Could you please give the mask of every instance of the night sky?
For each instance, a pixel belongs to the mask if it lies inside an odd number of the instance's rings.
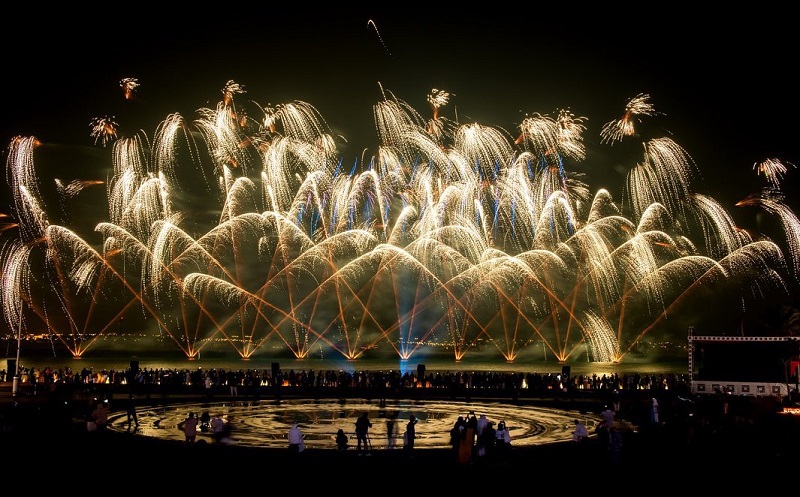
[[[236,4],[207,7],[195,3],[186,8],[170,7],[170,15],[138,4],[127,5],[128,12],[117,14],[118,8],[86,10],[8,11],[0,36],[6,69],[0,83],[5,100],[0,117],[0,139],[7,145],[15,135],[34,136],[49,147],[63,147],[63,162],[49,171],[61,179],[105,179],[108,173],[87,166],[102,147],[90,135],[90,121],[97,116],[114,116],[124,137],[142,130],[151,138],[160,122],[175,111],[191,119],[198,108],[217,106],[226,82],[233,79],[247,90],[236,98],[263,106],[302,101],[315,105],[334,132],[345,137],[348,145],[339,148],[347,163],[362,156],[364,149],[375,153],[379,144],[371,108],[389,92],[429,118],[427,95],[435,88],[453,94],[441,114],[460,122],[502,127],[515,137],[526,114],[554,114],[565,107],[586,119],[587,160],[568,167],[584,174],[590,189],[609,188],[618,200],[625,169],[596,159],[591,150],[603,148],[599,134],[604,123],[620,118],[629,99],[646,93],[659,115],[643,117],[642,133],[672,137],[694,160],[703,177],[695,190],[712,196],[746,225],[756,214],[739,210],[734,204],[767,184],[752,166],[771,158],[786,164],[789,170],[782,182],[787,204],[798,211],[797,170],[800,154],[797,136],[798,96],[794,74],[794,14],[778,8],[703,13],[669,9],[666,5],[656,13],[618,7],[551,6],[537,10],[536,6],[516,3],[470,9],[437,5],[426,10],[402,8],[319,10],[307,6],[271,9]],[[134,100],[125,100],[119,82],[126,77],[137,78],[141,86]],[[8,212],[12,203],[5,190],[0,197],[0,212]]]
[[[504,7],[407,9],[399,8],[328,10],[250,8],[238,5],[227,10],[180,9],[171,15],[133,4],[122,16],[94,8],[85,12],[50,10],[9,15],[0,35],[6,67],[2,81],[5,103],[0,120],[0,140],[6,143],[15,135],[33,135],[46,143],[96,146],[89,132],[92,117],[114,116],[124,136],[142,129],[151,137],[158,123],[174,111],[191,118],[198,108],[215,106],[228,79],[245,86],[246,93],[237,97],[266,105],[302,100],[316,106],[333,130],[347,138],[349,145],[340,151],[350,160],[378,147],[371,108],[387,90],[427,117],[431,112],[425,98],[434,87],[454,95],[441,113],[453,119],[501,127],[515,134],[525,114],[552,114],[561,107],[588,118],[585,139],[590,150],[603,124],[622,116],[626,102],[639,93],[648,93],[659,116],[646,117],[646,125],[654,135],[670,136],[693,157],[705,179],[708,192],[727,206],[760,188],[763,182],[752,166],[770,157],[793,165],[800,161],[795,122],[799,104],[788,49],[796,44],[789,26],[792,16],[777,9],[704,14],[664,8],[657,15],[620,7],[524,9],[513,3]],[[621,184],[623,178],[605,178],[609,171],[589,159],[575,168],[590,173],[589,185],[609,187]],[[124,101],[118,81],[126,77],[136,77],[141,85],[136,101]],[[783,184],[794,206],[796,171],[791,165]]]

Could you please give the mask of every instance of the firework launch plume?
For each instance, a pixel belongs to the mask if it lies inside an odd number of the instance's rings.
[[[56,180],[61,214],[50,209],[36,173],[36,137],[16,137],[7,149],[7,179],[15,199],[2,233],[3,313],[8,326],[16,326],[24,313],[26,329],[43,329],[78,357],[103,343],[96,338],[124,326],[148,331],[192,359],[220,341],[243,360],[278,350],[301,360],[317,350],[351,360],[382,353],[404,360],[443,350],[457,361],[478,353],[511,362],[543,354],[563,363],[580,357],[599,362],[621,362],[645,340],[685,334],[681,313],[699,298],[706,308],[726,309],[754,296],[785,292],[796,280],[800,266],[797,218],[779,195],[763,193],[740,202],[780,219],[784,240],[742,230],[718,201],[697,191],[699,167],[673,137],[641,137],[635,129],[641,117],[657,117],[647,93],[629,100],[621,117],[592,132],[588,119],[567,109],[525,115],[514,137],[500,126],[447,118],[446,106],[455,95],[435,88],[427,97],[433,114],[428,117],[389,92],[372,107],[378,149],[353,160],[339,152],[339,141],[315,106],[303,101],[264,105],[233,102],[245,87],[229,79],[218,104],[200,108],[193,117],[169,113],[151,135],[141,131],[125,137],[112,116],[94,119],[90,136],[107,154],[109,179]],[[601,146],[639,138],[642,154],[627,169],[619,203],[607,187],[592,191],[579,167],[592,158],[584,137],[598,132]],[[64,207],[95,188],[106,188],[105,212],[89,238],[70,228]],[[788,168],[769,159],[755,167],[776,189]],[[135,77],[121,81],[127,95],[139,86]]]

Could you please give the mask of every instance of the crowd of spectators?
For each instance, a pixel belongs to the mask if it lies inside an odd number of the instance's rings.
[[[589,437],[598,441],[586,450],[576,443],[576,450],[585,457],[594,458],[601,452],[607,462],[616,465],[636,462],[646,456],[663,463],[673,460],[664,454],[680,451],[684,460],[700,461],[709,458],[735,460],[749,453],[758,453],[761,460],[782,461],[795,451],[796,441],[800,439],[800,424],[780,410],[779,399],[733,396],[721,392],[717,395],[692,395],[689,375],[668,373],[577,374],[572,375],[556,372],[448,371],[381,371],[311,370],[191,368],[169,369],[154,368],[96,369],[86,367],[79,370],[46,368],[20,370],[20,395],[60,400],[67,399],[75,402],[11,403],[0,409],[0,434],[28,433],[22,428],[40,425],[44,415],[47,424],[67,432],[82,415],[95,423],[95,430],[100,431],[94,413],[98,405],[110,405],[112,410],[124,412],[136,403],[146,406],[176,400],[179,394],[195,397],[240,397],[247,402],[250,396],[357,397],[371,399],[444,397],[528,401],[533,405],[541,400],[558,400],[551,405],[600,415],[611,427],[607,444],[601,443],[601,433]],[[128,423],[139,423],[134,416]],[[40,411],[36,406],[52,407]]]
[[[374,390],[383,395],[390,395],[414,389],[425,389],[476,392],[494,392],[510,396],[547,395],[561,395],[585,392],[661,391],[685,389],[691,384],[687,374],[663,373],[586,374],[566,375],[561,373],[482,371],[427,371],[336,370],[226,369],[204,369],[200,367],[194,369],[132,368],[123,370],[84,368],[76,371],[70,368],[56,369],[47,367],[42,369],[24,368],[20,371],[20,388],[37,390],[50,389],[60,385],[76,388],[125,388],[143,391],[189,391],[211,395],[226,393],[233,395],[244,395],[268,392],[278,387],[284,392],[317,389],[345,391]]]

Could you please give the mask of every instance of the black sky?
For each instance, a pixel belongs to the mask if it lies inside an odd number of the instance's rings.
[[[15,135],[33,135],[46,143],[96,147],[89,131],[92,117],[114,115],[124,135],[142,129],[151,137],[160,121],[175,111],[191,117],[197,108],[215,106],[228,79],[244,85],[248,93],[240,97],[266,105],[301,100],[316,106],[331,127],[349,140],[343,153],[354,159],[364,149],[377,147],[371,108],[387,90],[427,116],[426,96],[434,87],[454,94],[443,114],[515,132],[526,113],[551,113],[563,107],[588,118],[586,139],[590,147],[605,122],[621,117],[628,99],[645,92],[661,116],[647,119],[649,128],[672,137],[693,157],[705,179],[707,189],[727,207],[765,184],[752,165],[771,157],[793,165],[800,161],[794,121],[798,113],[792,16],[788,10],[764,7],[742,12],[698,12],[651,5],[649,11],[621,6],[584,7],[573,5],[538,10],[535,4],[507,4],[470,9],[439,6],[423,9],[385,6],[379,9],[320,10],[304,5],[277,10],[236,5],[207,11],[192,3],[169,14],[134,4],[125,13],[110,12],[117,9],[53,10],[9,12],[1,37],[6,69],[1,85],[6,101],[0,116],[0,139],[6,144]],[[141,85],[137,102],[124,101],[118,81],[125,77],[137,77]],[[783,184],[790,204],[795,205],[797,171],[791,166]],[[591,164],[576,166],[600,176]],[[598,187],[606,178],[593,178],[587,182]],[[82,173],[78,163],[72,172],[77,179]]]
[[[746,11],[697,5],[697,11],[663,3],[611,4],[600,2],[588,8],[580,3],[489,3],[471,8],[464,3],[417,8],[383,3],[381,8],[322,9],[307,3],[277,9],[265,1],[258,9],[242,3],[192,3],[168,5],[118,4],[40,6],[34,3],[4,7],[0,35],[4,66],[0,89],[5,98],[0,113],[0,140],[4,151],[15,135],[34,136],[61,155],[61,164],[50,172],[66,183],[74,179],[105,179],[106,175],[88,167],[101,148],[90,135],[92,118],[113,115],[123,136],[142,130],[152,138],[159,123],[175,111],[191,119],[198,108],[216,106],[228,79],[244,85],[247,93],[236,98],[264,105],[303,101],[315,105],[332,129],[347,138],[348,146],[340,149],[347,162],[360,157],[363,149],[377,150],[372,108],[388,91],[428,117],[427,95],[436,87],[454,95],[441,113],[462,123],[477,122],[515,132],[526,115],[568,108],[576,115],[587,117],[586,144],[590,149],[601,148],[599,133],[604,123],[621,117],[626,103],[636,95],[647,93],[659,116],[646,117],[644,129],[656,136],[670,136],[691,155],[703,177],[697,191],[713,196],[743,224],[751,224],[756,214],[733,206],[739,200],[762,189],[766,181],[753,170],[754,163],[777,158],[790,167],[781,187],[795,212],[800,210],[796,164],[800,165],[800,141],[797,137],[796,17],[791,6],[748,5]],[[618,188],[624,184],[624,168],[595,163],[590,155],[585,162],[568,166],[585,174],[589,188]],[[142,83],[135,101],[125,101],[118,81],[129,76]],[[0,214],[14,210],[8,187],[0,191]],[[103,209],[91,204],[83,210],[103,217]]]

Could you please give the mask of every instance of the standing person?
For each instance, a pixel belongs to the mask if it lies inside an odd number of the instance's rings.
[[[204,384],[205,390],[207,398],[209,399],[212,397],[213,391],[213,384],[211,376],[208,371],[205,373]]]
[[[602,450],[608,450],[610,443],[610,431],[614,424],[616,412],[606,404],[600,414],[602,418],[602,422],[598,424],[596,429],[599,444]]]
[[[238,396],[238,377],[235,371],[229,370],[226,376],[227,382],[229,386],[231,396],[234,397]]]
[[[477,421],[476,443],[479,443],[480,438],[489,421],[485,414],[483,412],[479,417]]]
[[[416,435],[415,428],[417,421],[415,415],[411,414],[408,421],[406,426],[405,439],[405,447],[404,447],[410,456],[413,457],[413,452]]]
[[[499,421],[497,429],[495,433],[495,450],[499,458],[502,460],[506,459],[510,448],[511,439],[510,434],[504,421]]]
[[[459,462],[463,464],[469,464],[472,462],[477,428],[477,419],[475,416],[474,412],[470,412],[465,421],[459,448]]]
[[[304,444],[302,431],[300,429],[297,422],[294,422],[288,433],[288,439],[290,452],[298,454],[304,450]]]
[[[128,431],[131,431],[132,427],[135,431],[139,426],[138,417],[136,409],[136,405],[135,400],[133,393],[130,393],[127,401],[126,408]]]
[[[459,416],[450,431],[450,442],[454,452],[458,458],[460,450],[461,441],[463,432],[466,430],[466,421],[463,416]]]
[[[614,389],[614,390],[612,398],[612,407],[615,412],[615,413],[619,414],[621,411],[621,401],[620,394],[618,389]]]
[[[355,431],[357,438],[357,449],[360,455],[365,454],[370,455],[368,451],[369,449],[369,428],[373,427],[369,419],[367,411],[363,413],[357,420],[355,424]],[[363,442],[363,448],[361,447]]]
[[[615,420],[616,414],[615,410],[607,405],[605,405],[603,410],[600,414],[603,419],[603,426],[609,430],[613,425]]]
[[[479,427],[478,420],[474,412],[475,411],[470,411],[469,417],[467,420],[467,425],[468,431],[471,430],[471,436],[470,443],[473,449],[475,445]]]
[[[651,425],[656,426],[660,425],[659,410],[659,405],[657,400],[654,396],[651,401],[650,414],[650,421]]]
[[[199,422],[194,412],[190,412],[186,418],[183,423],[183,429],[185,436],[185,441],[187,444],[191,444],[195,442],[197,433],[197,429]]]
[[[487,420],[485,426],[477,437],[476,448],[476,459],[480,462],[489,460],[492,456],[494,452],[496,431],[493,422]]]

